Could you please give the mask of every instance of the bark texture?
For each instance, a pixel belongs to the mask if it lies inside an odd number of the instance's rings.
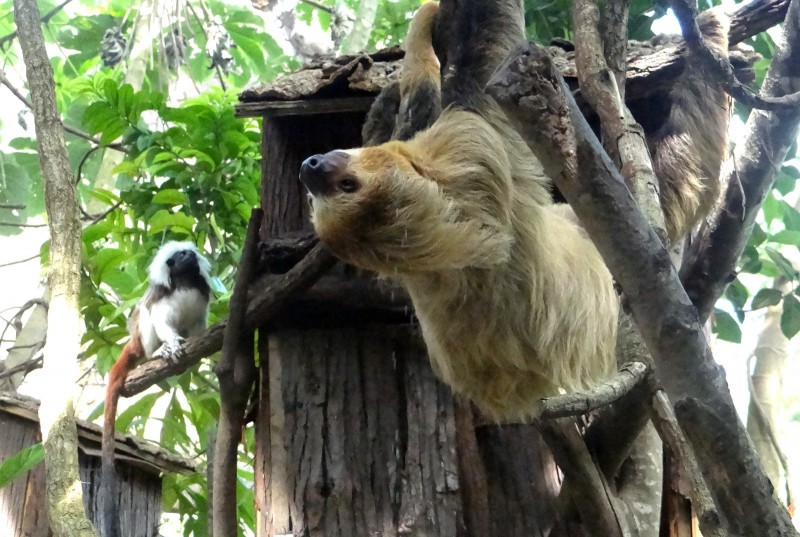
[[[81,320],[78,307],[80,280],[81,235],[78,205],[62,128],[55,98],[55,84],[40,25],[40,13],[35,0],[14,0],[14,11],[32,101],[39,156],[45,184],[46,206],[50,229],[50,259],[48,275],[50,298],[43,374],[50,389],[43,396],[39,412],[45,455],[48,514],[55,535],[88,537],[96,534],[83,509],[81,483],[78,471],[78,444],[73,402],[73,390],[78,377],[77,358],[80,348]]]
[[[235,286],[230,302],[230,314],[224,337],[222,355],[214,370],[219,380],[220,392],[220,416],[213,457],[212,510],[211,520],[214,537],[236,537],[238,530],[237,474],[238,446],[241,440],[247,405],[256,378],[254,329],[246,327],[247,292],[254,273],[257,257],[259,229],[263,215],[261,209],[253,209],[248,227],[243,251],[238,268]]]
[[[505,65],[511,73],[493,92],[524,137],[543,125],[551,128],[540,134],[528,137],[531,149],[550,154],[549,164],[562,163],[555,182],[580,218],[624,292],[635,320],[655,361],[659,378],[674,402],[678,418],[697,454],[700,468],[710,484],[723,516],[733,534],[760,536],[797,535],[786,512],[772,496],[772,487],[762,470],[734,408],[722,369],[713,360],[697,312],[682,287],[667,251],[640,211],[621,177],[584,120],[563,81],[549,68],[549,72],[531,72],[529,58],[537,52],[528,46]],[[536,75],[550,91],[533,100],[529,84],[535,85]],[[800,15],[795,1],[789,8],[789,20]],[[800,61],[784,58],[794,62],[793,69],[800,69]],[[537,148],[537,141],[545,145]]]
[[[258,497],[270,519],[262,535],[354,536],[381,535],[454,536],[463,531],[452,401],[448,389],[436,381],[428,366],[425,350],[412,327],[378,327],[343,330],[284,331],[270,337],[268,366],[261,369],[268,372],[268,381],[269,408],[259,410],[259,439],[268,438],[268,445],[261,445],[257,459],[257,474],[268,480],[260,483]]]

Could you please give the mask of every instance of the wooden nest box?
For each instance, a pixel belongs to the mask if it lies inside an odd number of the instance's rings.
[[[406,295],[388,282],[375,281],[339,264],[307,291],[295,298],[275,321],[260,329],[259,411],[256,420],[255,486],[258,536],[321,535],[328,537],[377,537],[402,534],[434,537],[542,534],[553,520],[553,501],[559,488],[555,466],[537,433],[530,425],[505,428],[486,425],[474,427],[471,406],[452,399],[450,390],[434,377]],[[402,50],[390,49],[373,54],[321,60],[275,82],[243,92],[237,115],[263,118],[262,207],[265,213],[261,237],[263,245],[279,246],[311,233],[306,194],[298,179],[301,162],[312,154],[361,145],[361,126],[371,103],[384,86],[398,77]],[[291,262],[273,271],[286,272]]]
[[[188,473],[196,470],[191,463],[139,439],[118,433],[116,443],[116,457],[120,481],[120,533],[127,537],[152,537],[159,534],[161,510],[162,474],[169,472]],[[45,474],[44,463],[39,465],[0,489],[0,534],[4,537],[51,537],[46,505]],[[0,462],[41,440],[38,417],[38,400],[2,392],[0,399]],[[79,469],[83,490],[84,505],[90,519],[94,524],[99,519],[101,462],[100,458],[101,426],[78,420]]]

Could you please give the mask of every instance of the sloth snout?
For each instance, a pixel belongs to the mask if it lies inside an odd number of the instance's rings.
[[[304,184],[311,194],[315,196],[329,194],[333,192],[335,183],[337,178],[346,172],[349,156],[342,151],[332,151],[327,153],[314,155],[308,158],[302,163],[299,176],[300,181]]]

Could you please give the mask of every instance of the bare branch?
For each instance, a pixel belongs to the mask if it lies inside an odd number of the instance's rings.
[[[18,260],[0,264],[0,268],[6,267],[10,266],[24,263],[35,259],[41,256],[39,255],[41,254],[36,254],[30,257]]]
[[[26,374],[34,370],[42,368],[43,364],[43,354],[39,354],[38,356],[14,367],[9,368],[0,372],[0,380],[11,377],[18,373],[22,373]]]
[[[47,227],[47,224],[30,224],[22,223],[6,222],[0,221],[0,226],[5,227],[29,228],[38,228]]]
[[[104,144],[97,138],[77,129],[63,124],[62,121],[62,126],[65,131],[76,136],[87,140],[99,146],[101,146],[116,150],[124,153],[128,153],[127,149],[119,143],[108,144]],[[29,109],[33,109],[33,105],[8,79],[2,68],[0,68],[0,83],[8,88],[11,93]]]
[[[618,75],[610,70],[602,53],[603,46],[599,31],[599,10],[594,0],[574,0],[573,5],[573,24],[575,35],[575,61],[582,94],[598,115],[606,138],[606,147],[613,149],[609,154],[616,157],[626,182],[648,220],[664,236],[664,218],[658,197],[658,186],[642,128],[636,122],[624,102],[621,89],[617,84]]]
[[[220,415],[214,450],[212,522],[214,536],[235,536],[237,532],[237,504],[236,483],[237,447],[241,437],[248,400],[256,378],[256,368],[254,356],[254,330],[245,323],[248,301],[248,289],[255,273],[258,251],[258,234],[264,211],[260,209],[253,209],[250,219],[230,305],[229,319],[225,331],[221,358],[214,369],[219,381],[220,397]]]
[[[734,407],[721,369],[715,364],[699,319],[678,278],[667,251],[641,212],[615,167],[603,150],[560,77],[549,71],[527,71],[524,59],[536,53],[530,45],[505,64],[508,79],[490,89],[531,149],[538,152],[547,151],[535,146],[542,139],[550,139],[551,162],[561,155],[560,173],[552,177],[579,217],[624,292],[632,314],[655,361],[660,378],[676,406],[676,413],[696,453],[704,476],[712,486],[720,509],[733,532],[769,536],[796,535],[787,513],[772,495],[772,488],[762,469]],[[549,94],[534,95],[529,89],[541,85],[530,77],[541,77],[550,89]],[[527,139],[527,134],[538,126],[561,127]],[[564,140],[565,126],[570,124],[575,136],[574,140]],[[569,117],[547,118],[542,116],[568,111]],[[542,103],[546,98],[558,94],[557,103]],[[545,62],[539,62],[539,68],[552,68]],[[504,73],[496,75],[495,80],[504,80]],[[791,9],[800,13],[794,0]]]
[[[606,480],[595,463],[572,418],[557,418],[556,419],[538,420],[535,423],[559,467],[572,485],[569,490],[573,502],[581,507],[581,517],[585,522],[582,526],[592,535],[598,537],[619,537],[630,534],[624,514],[620,510]]]
[[[295,294],[309,287],[334,264],[335,260],[331,254],[320,245],[316,245],[305,258],[288,272],[279,276],[267,275],[255,280],[251,286],[251,296],[246,317],[247,327],[254,328],[263,326],[274,318]],[[126,397],[139,393],[154,384],[169,377],[183,372],[203,358],[220,350],[227,321],[221,321],[206,329],[202,334],[187,340],[174,356],[152,360],[132,372],[127,379],[122,395]]]
[[[679,425],[671,404],[665,392],[659,389],[652,396],[651,418],[661,438],[680,462],[687,477],[691,484],[691,496],[693,508],[697,511],[703,533],[709,537],[726,537],[712,497],[704,480],[693,451],[686,439]]]
[[[645,364],[640,362],[632,362],[622,366],[615,377],[595,387],[588,391],[550,397],[542,400],[540,404],[541,412],[540,419],[558,418],[572,416],[578,416],[607,405],[616,401],[628,393],[647,377],[649,369]]]
[[[761,97],[752,90],[738,81],[734,74],[733,67],[728,59],[720,57],[707,47],[695,19],[694,6],[686,0],[672,0],[672,8],[682,28],[685,43],[696,59],[701,62],[708,73],[709,77],[721,80],[726,92],[740,102],[752,108],[775,111],[785,109],[797,108],[800,104],[800,92],[778,97],[767,96]]]
[[[333,15],[334,10],[333,8],[315,0],[299,0],[304,3],[322,11],[326,12]]]

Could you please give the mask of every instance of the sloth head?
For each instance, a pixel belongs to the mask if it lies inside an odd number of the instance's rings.
[[[464,213],[443,189],[448,176],[436,167],[435,159],[418,156],[407,142],[390,142],[380,146],[348,150],[338,150],[309,157],[301,165],[300,180],[308,190],[312,207],[312,222],[321,241],[336,255],[349,263],[387,276],[481,266],[487,258],[487,252],[497,241],[481,222]],[[497,262],[495,252],[491,252],[492,264]]]

